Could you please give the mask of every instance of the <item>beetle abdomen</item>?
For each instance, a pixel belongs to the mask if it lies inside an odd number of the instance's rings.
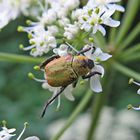
[[[52,85],[50,86],[55,87],[66,86],[70,84],[77,79],[77,76],[73,70],[71,66],[72,61],[73,57],[74,56],[69,55],[65,57],[61,57],[52,61],[48,64],[46,65],[45,69],[46,75],[46,79],[49,85]]]

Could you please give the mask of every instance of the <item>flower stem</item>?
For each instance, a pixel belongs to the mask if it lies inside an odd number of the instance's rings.
[[[132,70],[127,67],[124,66],[119,63],[115,62],[113,62],[113,65],[116,70],[122,73],[130,78],[131,77],[139,81],[140,81],[140,73],[138,73]]]
[[[126,59],[132,56],[135,55],[135,54],[140,52],[140,43],[138,44],[137,44],[134,46],[132,46],[123,53],[122,54],[121,58],[124,59],[128,60]]]
[[[140,53],[139,52],[134,55],[127,57],[129,58],[124,58],[122,61],[126,63],[128,63],[134,61],[140,61]]]
[[[20,55],[7,53],[0,53],[0,61],[14,62],[19,63],[38,63],[42,62],[43,59],[41,58],[35,58],[27,56]]]
[[[71,125],[75,120],[78,115],[86,106],[93,95],[91,91],[89,90],[85,95],[82,100],[73,112],[71,116],[69,118],[65,124],[59,131],[51,140],[59,140],[60,138],[63,134]]]
[[[110,28],[109,39],[110,44],[111,43],[114,42],[116,35],[117,29],[115,28]],[[120,12],[116,12],[113,19],[118,20],[120,19]]]
[[[133,22],[138,9],[139,9],[139,3],[140,1],[138,0],[129,0],[128,3],[127,8],[125,14],[123,18],[122,24],[119,30],[116,41],[116,46],[118,47],[121,42],[126,34],[130,28],[131,24],[132,26],[132,22]]]
[[[136,37],[136,36],[140,34],[140,23],[138,23],[135,27],[130,33],[127,38],[123,41],[119,49],[120,50],[124,50]]]
[[[109,72],[109,73],[104,80],[104,84],[105,90],[104,88],[104,93],[100,94],[101,95],[96,95],[95,100],[94,99],[91,113],[91,121],[89,129],[87,136],[87,140],[94,140],[94,135],[98,124],[99,118],[100,120],[100,115],[103,107],[107,99],[109,92],[110,94],[111,85],[113,80],[112,76],[114,75],[114,72]],[[105,82],[108,81],[110,82]]]
[[[105,48],[106,44],[106,39],[99,33],[95,33],[97,34],[93,36],[94,40],[95,40],[95,44],[97,44],[97,46],[101,48]]]

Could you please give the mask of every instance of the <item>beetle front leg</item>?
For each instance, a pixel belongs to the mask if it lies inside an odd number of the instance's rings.
[[[79,55],[82,54],[85,55],[83,54],[91,49],[91,47],[90,47],[85,49],[84,49],[80,51],[75,55]]]
[[[72,87],[75,88],[77,84],[78,80],[78,79],[72,83]]]
[[[54,55],[49,58],[45,60],[39,65],[40,69],[42,69],[50,62],[55,59],[59,58],[61,56],[57,55]]]
[[[61,87],[60,91],[53,97],[49,100],[47,102],[43,110],[41,117],[43,118],[45,114],[47,108],[59,95],[64,91],[66,87]]]
[[[81,77],[84,79],[86,79],[91,77],[97,74],[100,75],[102,75],[102,73],[95,71],[93,72],[92,72],[84,76]]]

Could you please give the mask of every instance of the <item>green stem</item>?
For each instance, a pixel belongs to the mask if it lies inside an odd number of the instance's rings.
[[[115,62],[113,62],[113,65],[116,70],[122,73],[130,78],[132,77],[133,78],[139,81],[140,81],[140,73],[138,73],[132,70],[127,67],[124,66],[119,63]]]
[[[19,63],[38,63],[42,62],[43,59],[41,58],[35,58],[27,56],[14,54],[6,53],[0,53],[0,61],[14,62]]]
[[[119,49],[120,50],[122,50],[126,48],[136,37],[136,36],[140,34],[140,22],[139,25],[138,23],[136,27],[135,25],[135,27],[130,33],[126,39],[125,37],[125,39],[121,45]]]
[[[60,138],[63,134],[71,125],[75,120],[78,115],[86,106],[93,95],[93,93],[89,90],[85,95],[82,100],[73,112],[71,116],[69,118],[65,124],[59,131],[51,140],[59,140]]]
[[[95,33],[97,34],[93,36],[94,40],[94,41],[97,45],[98,46],[101,48],[105,48],[106,44],[106,40],[105,39],[100,33]]]
[[[93,140],[93,136],[95,131],[97,127],[98,122],[100,115],[102,109],[104,104],[105,100],[106,97],[104,97],[108,94],[104,94],[104,93],[100,95],[96,95],[92,108],[92,116],[91,120],[92,118],[90,125],[90,127],[88,133],[87,140]]]
[[[97,41],[99,46],[99,47],[104,48],[105,48],[106,44],[106,39],[105,38],[101,33],[97,32],[95,36],[95,41]]]
[[[116,36],[117,28],[110,28],[109,38],[109,42],[112,43],[114,42]],[[113,19],[118,20],[120,19],[120,14],[121,16],[120,12],[116,12]]]
[[[94,140],[94,137],[95,131],[97,127],[101,112],[104,105],[107,99],[109,92],[110,94],[111,84],[113,80],[112,76],[115,74],[112,72],[110,74],[109,72],[109,77],[106,77],[106,79],[104,79],[104,84],[105,90],[104,88],[104,93],[100,94],[101,95],[96,95],[95,99],[93,103],[91,115],[92,115],[91,117],[91,121],[89,129],[87,136],[87,140]],[[108,81],[110,82],[105,82]]]
[[[139,52],[134,55],[130,56],[126,58],[126,57],[122,59],[123,62],[128,63],[134,61],[140,61],[140,53]]]
[[[123,59],[127,58],[126,59],[136,54],[137,53],[139,53],[140,49],[140,44],[136,44],[135,46],[131,46],[129,50],[128,48],[124,53],[123,52],[121,58]]]
[[[125,14],[123,18],[122,24],[119,30],[116,41],[116,45],[114,45],[118,47],[121,42],[126,34],[130,28],[131,24],[132,26],[132,22],[133,22],[138,9],[139,9],[139,3],[140,1],[138,0],[129,0]]]

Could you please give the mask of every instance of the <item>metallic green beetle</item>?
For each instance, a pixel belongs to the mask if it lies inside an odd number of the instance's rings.
[[[51,104],[64,90],[69,84],[73,84],[74,88],[75,87],[79,77],[81,76],[83,79],[90,78],[90,77],[95,75],[96,74],[101,75],[101,73],[94,71],[95,72],[91,72],[91,70],[94,66],[94,64],[93,60],[90,59],[85,56],[84,55],[83,53],[88,51],[92,48],[90,48],[82,50],[75,55],[69,54],[67,56],[61,57],[57,55],[53,56],[41,63],[40,68],[45,70],[46,78],[48,84],[53,87],[61,87],[61,89],[54,97],[47,101],[42,114],[42,118],[44,116],[47,108],[49,104]]]

